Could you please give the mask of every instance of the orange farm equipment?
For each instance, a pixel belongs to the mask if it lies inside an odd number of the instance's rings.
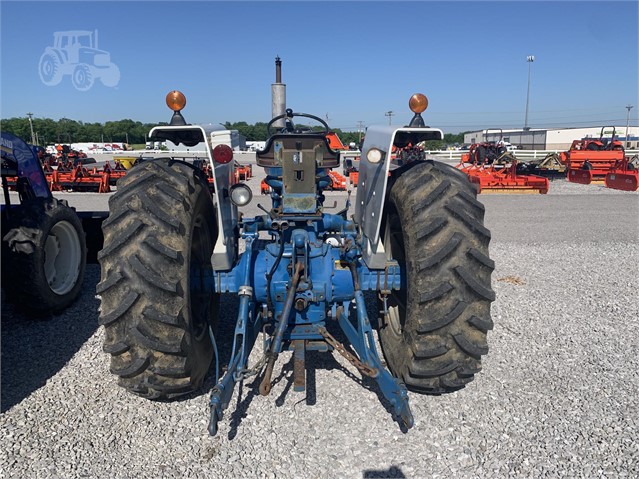
[[[571,182],[583,184],[589,184],[595,182],[603,183],[607,174],[620,165],[624,160],[624,150],[622,144],[618,141],[614,140],[615,134],[615,130],[613,126],[611,141],[607,142],[603,137],[605,127],[602,127],[600,139],[588,139],[574,140],[571,145],[570,149],[566,152],[561,153],[561,161],[566,164],[567,172],[567,179]]]
[[[605,175],[605,187],[615,189],[626,191],[637,191],[639,188],[639,170],[637,167],[636,157],[631,160],[626,157],[621,161],[610,171]]]
[[[463,154],[460,164],[456,167],[468,175],[470,182],[476,185],[478,193],[525,194],[546,194],[549,189],[549,182],[548,178],[535,175],[519,174],[517,170],[518,161],[511,155],[507,153],[500,155],[499,161],[494,161],[489,165],[485,163],[480,163],[471,160],[471,154]]]
[[[624,150],[606,150],[602,151],[590,150],[570,150],[567,154],[567,177],[569,181],[582,184],[589,184],[593,182],[604,182],[606,175],[624,160]]]
[[[271,188],[267,183],[265,179],[263,179],[260,184],[260,193],[263,195],[270,194],[271,192]]]
[[[357,171],[351,171],[348,177],[351,185],[356,187],[358,183],[359,172]]]
[[[47,162],[42,166],[48,183],[52,191],[76,191],[106,193],[111,191],[111,186],[115,186],[117,180],[126,174],[126,170],[120,165],[116,163],[116,167],[112,168],[108,162],[100,170],[96,167],[89,169],[81,164],[73,165],[72,161],[69,161],[65,164],[58,164],[56,168],[51,167]]]
[[[349,148],[343,144],[338,135],[334,132],[328,131],[330,132],[326,133],[326,137],[329,143],[330,148],[337,151],[342,150],[348,150]]]
[[[331,179],[331,184],[328,189],[337,190],[347,190],[347,182],[346,177],[333,170],[328,170],[328,174]]]
[[[495,165],[466,168],[468,169],[461,169],[466,172],[471,183],[477,185],[478,193],[521,194],[546,194],[549,189],[549,182],[548,178],[534,175],[523,175],[517,174],[517,164],[514,160],[511,164],[500,167]]]
[[[236,183],[241,181],[245,181],[251,178],[252,174],[252,169],[251,165],[243,165],[237,162],[235,164],[235,171]]]

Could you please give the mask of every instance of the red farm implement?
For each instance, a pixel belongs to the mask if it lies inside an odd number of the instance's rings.
[[[45,163],[43,167],[46,177],[52,191],[73,191],[90,192],[107,193],[111,191],[111,186],[115,186],[117,180],[125,175],[127,170],[122,165],[117,162],[115,167],[111,167],[108,161],[101,170],[96,167],[90,169],[80,164],[74,165],[71,161],[66,164],[58,164],[57,168],[54,168]]]
[[[470,154],[464,154],[460,164],[456,167],[467,174],[471,183],[477,185],[478,193],[515,194],[546,194],[549,189],[549,182],[548,178],[534,175],[517,174],[517,160],[509,154],[500,156],[501,165],[494,162],[491,164],[466,163],[471,159]]]
[[[637,167],[637,156],[630,160],[626,157],[621,161],[611,170],[605,175],[605,186],[608,188],[626,191],[637,191],[639,188],[639,170]]]
[[[74,165],[72,161],[68,161],[64,164],[58,163],[57,167],[51,166],[48,161],[45,161],[42,167],[47,182],[51,191],[65,191],[86,192],[109,193],[119,178],[123,177],[127,171],[117,160],[115,167],[111,167],[108,161],[100,170],[96,166],[89,168],[79,163]],[[8,186],[10,190],[15,190],[16,186],[16,181],[15,177],[7,177]]]
[[[618,141],[614,140],[615,136],[615,130],[613,126],[611,140],[608,142],[603,138],[605,126],[601,131],[600,139],[593,139],[587,138],[573,141],[569,150],[561,154],[561,161],[566,164],[567,174],[568,181],[581,184],[600,183],[604,183],[607,174],[619,166],[624,160],[624,150],[622,144]]]
[[[329,189],[343,191],[347,189],[347,178],[335,171],[331,170],[327,173],[331,179],[331,184]]]
[[[325,134],[331,149],[337,151],[344,150],[348,150],[349,148],[343,144],[341,140],[338,135],[334,132],[329,132]]]
[[[263,179],[260,184],[260,192],[262,195],[266,195],[271,193],[272,189],[271,188],[267,183],[265,179]]]
[[[252,174],[252,169],[251,165],[243,165],[235,161],[235,169],[234,171],[236,182],[245,181],[251,178]]]
[[[572,182],[583,184],[589,184],[594,182],[603,183],[607,174],[624,160],[624,150],[607,150],[603,151],[583,150],[568,151],[566,164],[567,166],[567,179]]]

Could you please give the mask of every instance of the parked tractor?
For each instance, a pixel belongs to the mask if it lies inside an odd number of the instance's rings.
[[[595,182],[604,183],[607,174],[616,168],[624,160],[625,154],[624,148],[622,142],[615,140],[616,131],[614,127],[602,127],[599,139],[591,139],[589,138],[573,141],[569,150],[560,154],[561,161],[566,164],[567,179],[571,182],[583,184],[589,184]],[[606,128],[612,128],[611,141],[607,141],[604,137],[604,132]]]
[[[469,157],[467,162],[479,165],[491,164],[497,161],[500,161],[511,158],[510,154],[503,139],[503,129],[497,129],[494,131],[499,131],[499,141],[489,141],[486,139],[490,130],[484,130],[484,141],[479,143],[472,144],[469,149]]]
[[[401,427],[410,428],[414,423],[407,392],[437,395],[462,389],[481,369],[481,358],[488,352],[487,333],[493,326],[489,309],[496,296],[490,286],[494,263],[489,257],[490,231],[483,225],[484,207],[476,198],[476,190],[462,171],[419,155],[418,142],[443,139],[443,131],[425,126],[421,113],[428,107],[425,95],[414,94],[408,103],[415,115],[407,127],[369,126],[362,152],[354,213],[347,198],[341,212],[326,213],[323,191],[332,183],[328,171],[339,167],[339,155],[328,143],[329,126],[320,117],[287,109],[268,123],[269,139],[256,156],[257,165],[264,168],[272,205],[257,217],[240,216],[238,209],[250,203],[253,193],[243,182],[234,182],[232,149],[225,145],[211,146],[207,127],[187,124],[181,113],[187,98],[176,90],[167,96],[167,103],[174,112],[170,125],[152,128],[149,138],[207,150],[216,185],[211,195],[203,172],[186,162],[169,159],[149,160],[135,166],[120,181],[110,204],[110,215],[103,224],[104,248],[99,254],[102,278],[96,289],[101,298],[100,324],[105,328],[104,350],[111,355],[111,369],[124,389],[150,399],[174,398],[199,388],[210,372],[217,382],[211,392],[209,434],[215,435],[237,384],[257,374],[260,394],[267,396],[273,385],[273,374],[279,354],[292,351],[294,391],[306,390],[305,361],[307,351],[338,352],[362,374],[375,381]],[[221,295],[236,295],[239,300],[229,361],[221,364],[218,354],[219,303]],[[411,162],[391,169],[392,149],[415,153]],[[260,359],[249,365],[249,356],[261,331],[263,338]],[[372,312],[366,308],[365,292],[377,296],[377,306]],[[319,123],[317,130],[295,125],[298,118]],[[376,348],[375,332],[380,340],[385,363]]]
[[[109,53],[98,49],[98,35],[97,31],[76,31],[54,32],[54,45],[46,48],[39,62],[39,74],[43,83],[48,86],[54,86],[60,84],[64,75],[71,75],[72,84],[77,90],[86,91],[93,86],[95,79],[100,79],[104,86],[112,87],[118,84],[120,79],[120,71],[116,64],[112,63]]]
[[[601,127],[600,138],[586,138],[575,140],[572,143],[569,151],[597,151],[624,150],[623,143],[620,141],[615,139],[616,135],[616,129],[613,125],[612,127]],[[604,136],[605,130],[608,128],[612,128],[610,142]],[[568,152],[564,155],[569,156]]]
[[[64,201],[53,198],[38,158],[33,148],[16,136],[3,131],[1,137],[2,179],[5,203],[2,210],[2,287],[7,294],[7,299],[15,303],[17,307],[34,316],[44,316],[60,312],[73,302],[81,290],[86,262],[86,245],[82,222],[72,208]],[[20,205],[12,206],[9,191],[9,177],[13,180],[20,199]]]

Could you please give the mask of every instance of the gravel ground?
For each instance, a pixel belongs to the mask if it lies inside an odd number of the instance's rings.
[[[109,372],[109,357],[101,351],[103,331],[97,324],[99,302],[93,297],[100,267],[89,264],[82,297],[64,314],[45,321],[29,321],[2,301],[2,412],[0,416],[0,476],[20,478],[80,477],[105,478],[188,477],[372,478],[377,477],[639,477],[639,359],[639,306],[637,295],[639,248],[639,195],[553,181],[548,196],[481,196],[487,207],[486,225],[492,229],[491,257],[497,262],[492,284],[498,297],[492,309],[495,328],[489,335],[490,350],[481,373],[462,391],[440,397],[409,395],[416,426],[404,434],[385,407],[378,388],[337,354],[308,354],[308,392],[293,392],[291,354],[281,354],[275,370],[276,383],[269,397],[257,394],[258,381],[250,379],[235,395],[214,439],[207,435],[209,379],[203,390],[175,402],[150,402],[124,392]],[[234,318],[229,313],[223,335],[231,335]],[[232,310],[235,301],[227,298],[224,311]],[[342,200],[344,193],[329,193],[329,197]]]

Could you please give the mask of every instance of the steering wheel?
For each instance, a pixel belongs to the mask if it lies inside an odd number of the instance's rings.
[[[279,115],[271,119],[267,126],[267,130],[268,136],[271,136],[277,132],[272,126],[275,122],[286,117],[286,123],[285,132],[300,134],[311,131],[308,127],[296,127],[291,120],[295,117],[304,117],[309,118],[318,122],[322,125],[324,129],[313,133],[327,134],[330,130],[328,124],[323,120],[317,116],[305,113],[298,113],[294,112],[290,109],[287,109],[285,114]]]

